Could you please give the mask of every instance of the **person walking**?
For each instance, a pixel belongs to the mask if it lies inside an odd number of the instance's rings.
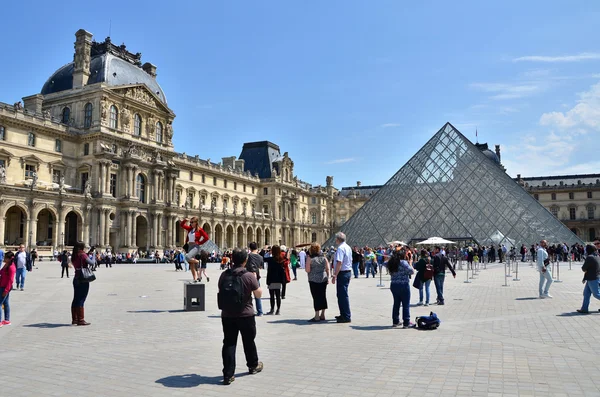
[[[351,276],[352,266],[352,249],[346,242],[346,234],[339,232],[335,235],[336,243],[338,246],[335,256],[335,265],[331,283],[337,284],[336,291],[340,315],[335,317],[338,323],[351,323],[351,314],[349,296],[349,285],[352,275]]]
[[[589,314],[589,305],[591,296],[593,296],[600,301],[600,257],[597,256],[598,252],[596,247],[592,245],[586,245],[586,258],[582,267],[582,271],[585,271],[583,281],[584,285],[582,308],[576,311],[582,314]],[[600,243],[594,243],[600,245],[600,244]]]
[[[392,311],[392,327],[400,327],[399,311],[401,305],[403,310],[402,312],[403,328],[408,328],[413,325],[410,321],[410,291],[409,278],[415,272],[406,260],[406,256],[405,251],[394,251],[387,263],[387,267],[391,275],[390,288],[394,301]]]
[[[429,256],[427,251],[423,249],[420,252],[420,257],[418,261],[414,264],[414,267],[417,272],[415,279],[420,281],[419,296],[419,303],[416,305],[420,306],[424,304],[424,306],[429,306],[430,300],[430,286],[434,273]],[[425,288],[425,303],[423,303],[424,295],[423,291]]]
[[[437,294],[437,305],[444,305],[445,303],[443,293],[443,289],[445,278],[446,269],[450,270],[454,278],[456,278],[456,273],[451,265],[448,260],[446,256],[441,253],[441,248],[438,246],[436,246],[434,252],[433,260],[434,280],[435,285]]]
[[[275,303],[277,303],[277,308],[276,315],[280,315],[281,301],[281,290],[286,281],[286,277],[284,268],[285,264],[284,258],[283,258],[280,246],[274,245],[271,249],[271,257],[264,259],[267,264],[267,282],[270,298],[270,310],[266,315],[273,315],[274,311]]]
[[[291,252],[290,258],[290,262],[294,276],[293,281],[297,281],[297,268],[299,265],[298,253],[294,248]]]
[[[364,256],[365,264],[365,268],[366,278],[369,278],[369,274],[371,273],[372,277],[375,277],[377,265],[377,261],[376,257],[371,248],[367,247],[366,252]]]
[[[209,240],[209,236],[198,224],[198,217],[192,216],[188,225],[188,220],[184,218],[179,225],[187,231],[186,237],[187,253],[185,256],[187,264],[189,263],[193,278],[193,282],[198,282],[202,280],[197,278],[197,266],[199,262],[197,256],[200,252],[200,246]]]
[[[20,244],[19,248],[15,258],[16,264],[16,288],[22,291],[24,290],[25,280],[27,271],[31,271],[32,267],[32,262],[30,253],[25,251],[25,244]]]
[[[200,267],[198,270],[198,276],[201,281],[203,273],[207,280],[207,282],[210,282],[210,279],[207,273],[207,264],[209,259],[209,255],[207,251],[203,250],[201,250],[199,255],[200,263]]]
[[[547,268],[550,264],[549,253],[548,255],[547,249],[548,245],[546,240],[542,240],[539,247],[537,251],[537,264],[538,270],[540,274],[539,285],[539,299],[552,298],[549,292],[550,287],[553,281],[552,276],[551,269]]]
[[[263,363],[259,361],[255,342],[256,334],[256,326],[252,295],[256,299],[261,299],[262,291],[254,274],[245,270],[248,256],[244,250],[237,248],[233,250],[232,258],[233,266],[221,274],[218,284],[218,303],[221,310],[221,318],[224,337],[222,350],[223,370],[223,385],[230,385],[235,379],[234,375],[236,366],[236,353],[238,334],[241,334],[247,366],[251,375],[259,373],[263,370]]]
[[[69,273],[68,269],[69,265],[69,256],[67,251],[63,249],[63,251],[59,258],[61,262],[61,269],[62,267],[61,274],[61,279],[62,277],[63,279],[65,272],[68,279],[69,277]]]
[[[3,266],[0,270],[0,321],[0,327],[7,325],[11,325],[10,318],[10,303],[9,298],[15,278],[16,270],[15,256],[13,252],[9,251],[4,255]],[[2,312],[4,315],[4,320],[2,320]]]
[[[326,289],[329,282],[330,274],[330,267],[329,263],[322,253],[320,245],[317,242],[310,245],[309,256],[306,263],[306,271],[308,274],[308,278],[310,290],[313,300],[313,305],[315,313],[314,317],[307,321],[314,322],[325,321],[325,311],[328,307],[326,295]]]
[[[90,282],[83,280],[82,272],[82,268],[93,267],[96,262],[85,253],[85,244],[82,242],[77,242],[74,246],[71,258],[75,273],[73,283],[74,295],[71,307],[72,319],[72,325],[86,326],[91,324],[85,321],[84,305],[89,292]]]
[[[255,275],[259,286],[261,277],[260,274],[260,269],[263,265],[264,262],[263,257],[258,254],[258,248],[257,243],[251,242],[249,245],[250,252],[248,256],[246,267],[247,270]],[[256,316],[263,316],[262,302],[260,298],[255,298],[256,312]]]
[[[289,259],[287,247],[285,245],[281,245],[280,247],[283,266],[285,274],[285,278],[284,282],[282,286],[281,296],[281,300],[286,298],[287,283],[291,283],[290,265],[290,261]]]
[[[305,269],[307,256],[305,249],[303,249],[299,252],[298,257],[299,255],[300,267],[301,269]]]

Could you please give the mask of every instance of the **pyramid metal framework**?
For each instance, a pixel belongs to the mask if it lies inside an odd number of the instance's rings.
[[[437,236],[456,241],[472,240],[482,245],[503,244],[509,246],[525,244],[530,245],[544,239],[552,243],[564,242],[570,245],[583,242],[510,177],[501,167],[485,155],[450,123],[446,123],[422,148],[341,227],[350,245],[367,246],[378,246],[394,240],[414,242]],[[333,245],[333,235],[324,245]]]

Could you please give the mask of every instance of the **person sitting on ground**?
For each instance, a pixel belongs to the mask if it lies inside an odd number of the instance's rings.
[[[599,282],[600,276],[600,257],[597,256],[597,247],[600,247],[600,242],[595,242],[596,247],[589,245],[586,246],[586,252],[587,256],[581,270],[585,272],[583,280],[584,286],[582,307],[576,311],[583,314],[589,314],[589,305],[591,296],[594,296],[595,298],[600,300]]]

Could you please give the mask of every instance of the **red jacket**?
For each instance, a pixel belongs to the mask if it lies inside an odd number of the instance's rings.
[[[12,263],[7,266],[4,266],[0,272],[0,294],[4,291],[7,295],[11,290],[15,279],[16,269],[16,264]]]
[[[209,240],[209,236],[208,235],[202,228],[198,227],[197,226],[195,233],[195,239],[194,243],[198,245],[200,245]],[[192,227],[188,225],[188,224],[187,220],[185,220],[181,222],[180,226],[185,229],[188,233],[186,235],[186,243],[189,243],[189,232],[192,231]]]

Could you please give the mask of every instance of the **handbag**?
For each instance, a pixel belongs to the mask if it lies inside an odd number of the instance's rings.
[[[81,270],[81,274],[80,281],[85,282],[92,282],[97,279],[94,273],[90,268],[87,267],[83,268],[82,266]]]
[[[413,283],[413,287],[420,290],[422,288],[423,284],[423,282],[420,277],[415,277],[415,279]]]

